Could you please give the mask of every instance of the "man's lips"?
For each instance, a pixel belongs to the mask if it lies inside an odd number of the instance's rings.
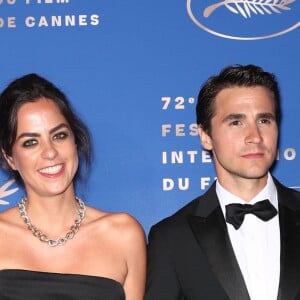
[[[50,166],[46,167],[38,170],[39,173],[44,176],[49,177],[54,177],[58,176],[63,173],[64,169],[64,164],[56,164],[58,165]]]
[[[243,154],[242,156],[243,158],[252,159],[259,159],[263,157],[264,155],[264,153],[260,152],[254,152],[256,153],[251,153]]]

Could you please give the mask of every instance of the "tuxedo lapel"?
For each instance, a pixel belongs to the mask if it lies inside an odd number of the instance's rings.
[[[231,300],[250,300],[248,292],[241,272],[234,254],[233,250],[227,231],[226,225],[215,191],[215,183],[204,196],[199,201],[198,207],[195,215],[189,216],[188,220],[197,241],[203,252],[206,256],[213,272]]]
[[[278,295],[278,300],[295,299],[300,290],[299,281],[300,283],[300,207],[299,194],[297,199],[292,192],[277,183],[279,206],[279,216],[281,240],[281,254],[280,279]]]

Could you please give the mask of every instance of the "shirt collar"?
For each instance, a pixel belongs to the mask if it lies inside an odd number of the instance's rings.
[[[273,206],[278,210],[278,206],[277,191],[275,184],[271,175],[268,172],[268,177],[266,186],[252,199],[248,202],[231,193],[223,187],[221,185],[217,179],[216,184],[216,191],[219,201],[221,207],[224,215],[225,215],[225,206],[232,203],[249,204],[254,204],[259,201],[267,199],[269,199]]]

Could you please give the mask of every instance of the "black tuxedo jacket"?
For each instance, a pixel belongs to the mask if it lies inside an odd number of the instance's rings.
[[[147,285],[145,299],[152,300],[250,300],[248,292],[241,272],[233,251],[226,225],[217,197],[214,183],[208,191],[188,204],[172,216],[163,220],[152,227],[149,234],[148,253],[148,264]],[[277,188],[279,205],[279,216],[281,241],[280,280],[277,300],[300,300],[300,193],[285,187],[274,179]]]

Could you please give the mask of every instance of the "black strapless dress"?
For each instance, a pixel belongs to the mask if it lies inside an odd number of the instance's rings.
[[[93,276],[67,274],[40,272],[23,270],[8,269],[0,271],[0,300],[125,300],[125,293],[122,285],[118,282],[108,278]]]

